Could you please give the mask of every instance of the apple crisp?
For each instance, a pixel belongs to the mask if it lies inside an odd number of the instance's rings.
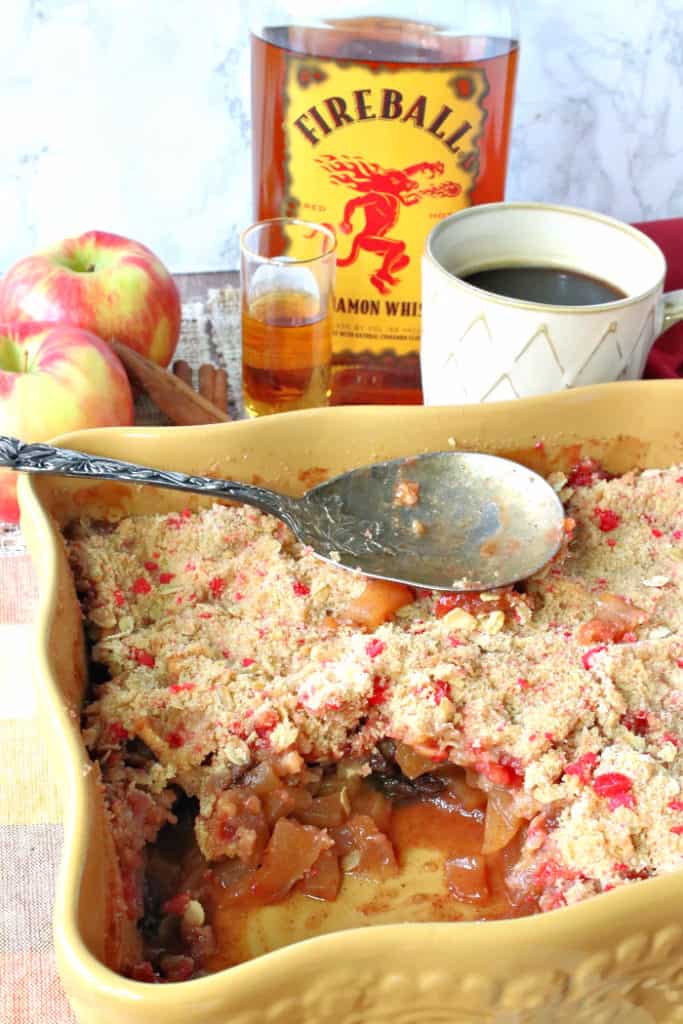
[[[418,803],[471,831],[468,849],[446,848],[442,868],[457,920],[463,903],[481,906],[483,918],[554,909],[624,884],[683,867],[683,544],[683,468],[677,467],[609,477],[588,461],[553,481],[566,507],[566,542],[555,561],[521,585],[475,594],[436,593],[365,578],[317,560],[279,521],[249,508],[218,505],[201,511],[72,523],[67,542],[91,650],[93,682],[83,713],[85,741],[101,768],[106,804],[118,854],[127,914],[139,923],[145,946],[129,973],[144,980],[187,978],[217,963],[212,904],[219,898],[236,908],[279,902],[296,892],[318,900],[335,900],[349,876],[384,879],[401,873],[394,825],[401,808]]]

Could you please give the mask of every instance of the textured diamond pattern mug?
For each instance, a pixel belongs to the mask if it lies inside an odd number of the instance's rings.
[[[640,378],[649,352],[658,335],[683,317],[683,290],[662,294],[666,265],[661,249],[639,230],[614,219],[582,209],[536,203],[498,203],[468,208],[442,220],[429,234],[423,259],[421,365],[425,405],[486,402],[538,395],[576,386]],[[625,297],[595,305],[562,306],[505,297],[468,284],[463,278],[479,270],[500,267],[531,266],[570,270],[613,284]]]

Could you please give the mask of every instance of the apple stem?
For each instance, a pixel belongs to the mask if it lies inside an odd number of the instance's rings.
[[[89,264],[86,269],[86,272],[94,272],[95,270],[95,265],[93,264]]]

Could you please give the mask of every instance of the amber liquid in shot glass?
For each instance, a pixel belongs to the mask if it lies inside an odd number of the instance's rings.
[[[245,410],[250,417],[329,405],[331,389],[332,325],[333,292],[336,262],[334,233],[327,227],[293,218],[279,218],[254,224],[241,236],[241,260],[243,395]]]
[[[251,416],[327,405],[330,397],[331,318],[316,296],[294,289],[279,289],[264,294],[249,302],[243,297],[242,322],[243,350],[243,385],[245,409]]]

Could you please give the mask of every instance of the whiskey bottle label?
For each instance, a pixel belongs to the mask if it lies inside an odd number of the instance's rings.
[[[418,350],[420,330],[420,264],[427,234],[436,221],[470,204],[479,169],[479,144],[486,116],[483,102],[489,87],[484,69],[467,66],[382,67],[291,55],[287,59],[285,86],[285,125],[286,183],[283,214],[327,224],[337,235],[337,275],[334,324],[334,350],[391,349],[401,355]]]

